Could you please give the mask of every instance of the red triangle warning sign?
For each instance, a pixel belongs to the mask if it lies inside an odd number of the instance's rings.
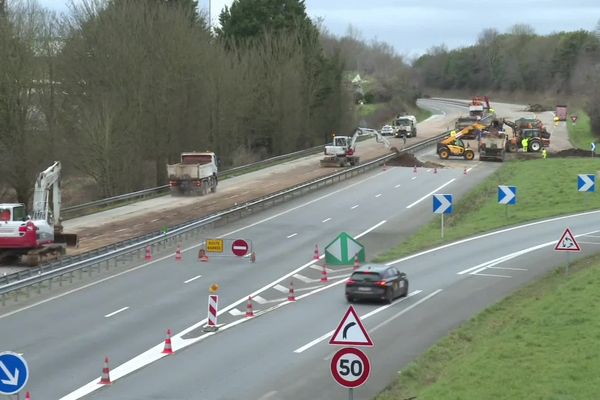
[[[582,251],[574,236],[568,227],[564,232],[561,238],[556,245],[554,249],[558,251],[570,251],[577,252]]]
[[[354,308],[350,306],[334,333],[329,342],[330,345],[357,346],[365,346],[372,347],[373,343]]]

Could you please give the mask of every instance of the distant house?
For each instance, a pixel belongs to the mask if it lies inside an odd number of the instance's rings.
[[[357,74],[352,80],[351,82],[355,85],[361,85],[362,81],[362,80],[359,74]]]

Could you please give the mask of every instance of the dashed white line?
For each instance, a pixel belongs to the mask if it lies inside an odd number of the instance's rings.
[[[287,236],[288,239],[298,235],[298,233],[294,233],[292,234]]]
[[[279,284],[275,284],[277,285],[273,286],[273,289],[277,290],[283,293],[288,293],[289,289]]]
[[[443,188],[450,184],[456,180],[455,177],[444,184],[440,186],[424,196],[407,206],[406,208],[409,209],[416,205],[422,201],[428,198]]]
[[[265,304],[269,301],[258,295],[256,295],[252,297],[252,300],[259,304]]]
[[[472,273],[469,275],[478,276],[492,277],[503,278],[512,278],[512,276],[504,275],[491,274],[481,273]]]
[[[417,178],[413,176],[411,179],[411,180],[415,180]]]
[[[202,275],[197,275],[199,276],[196,276],[185,281],[184,280],[184,284],[190,283],[191,282],[202,277]]]
[[[324,223],[329,221],[333,218],[327,218],[323,220],[322,219],[322,223]]]
[[[104,317],[107,318],[111,317],[115,315],[128,309],[130,308],[127,306],[125,307],[124,307],[111,313],[105,315]]]
[[[375,198],[377,198],[381,196],[383,194],[379,194],[375,195]]]
[[[393,187],[398,188],[401,186],[401,185],[402,184],[398,184]]]
[[[355,209],[360,206],[358,204],[353,206],[352,205],[351,209]]]

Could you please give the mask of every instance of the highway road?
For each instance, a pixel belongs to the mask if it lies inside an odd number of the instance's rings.
[[[333,349],[323,341],[308,345],[334,328],[346,308],[342,285],[350,270],[330,270],[330,283],[320,284],[321,269],[310,263],[315,243],[322,248],[343,230],[356,237],[366,246],[368,258],[398,243],[431,218],[431,193],[448,192],[460,196],[499,167],[498,163],[474,163],[466,176],[461,168],[449,168],[437,171],[397,167],[378,171],[330,187],[208,233],[212,237],[243,237],[252,240],[258,256],[256,264],[236,259],[211,259],[207,264],[195,261],[196,247],[184,252],[184,262],[175,263],[173,255],[38,305],[0,317],[0,334],[5,348],[22,353],[31,365],[32,375],[28,389],[47,398],[76,398],[98,386],[94,383],[66,396],[100,374],[104,355],[110,356],[113,380],[129,371],[137,371],[92,394],[91,398],[137,399],[142,398],[264,399],[343,398],[344,392],[332,382],[326,368]],[[556,257],[547,247],[487,267],[486,262],[558,238],[554,232],[569,222],[577,234],[594,231],[589,216],[532,226],[452,246],[398,263],[410,276],[411,296],[387,308],[377,304],[358,304],[359,314],[376,313],[364,319],[377,345],[367,353],[372,357],[374,370],[368,383],[356,392],[362,397],[372,396],[390,382],[400,368],[460,322],[556,264]],[[217,335],[205,335],[197,328],[205,324],[207,287],[214,282],[221,284],[220,301],[224,309],[219,322],[225,324]],[[166,328],[174,329],[176,355],[158,361]],[[245,299],[252,293],[258,318],[245,321]],[[285,301],[288,282],[293,279],[300,301],[290,305]],[[583,245],[586,252],[594,248],[595,240],[592,233]]]

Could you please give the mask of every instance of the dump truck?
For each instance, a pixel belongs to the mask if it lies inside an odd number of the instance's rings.
[[[567,109],[567,105],[556,105],[555,114],[555,116],[556,120],[561,121],[566,121],[568,112]]]
[[[185,152],[181,154],[180,163],[172,164],[167,164],[167,174],[169,181],[170,190],[172,195],[204,195],[209,192],[215,192],[218,184],[218,164],[216,155],[212,152]]]
[[[489,131],[485,130],[481,132],[479,143],[479,161],[494,160],[504,161],[507,137],[506,133],[503,131]]]
[[[393,123],[393,127],[395,132],[395,137],[417,137],[417,120],[415,116],[409,115],[403,115],[405,116],[400,116],[395,119]]]

